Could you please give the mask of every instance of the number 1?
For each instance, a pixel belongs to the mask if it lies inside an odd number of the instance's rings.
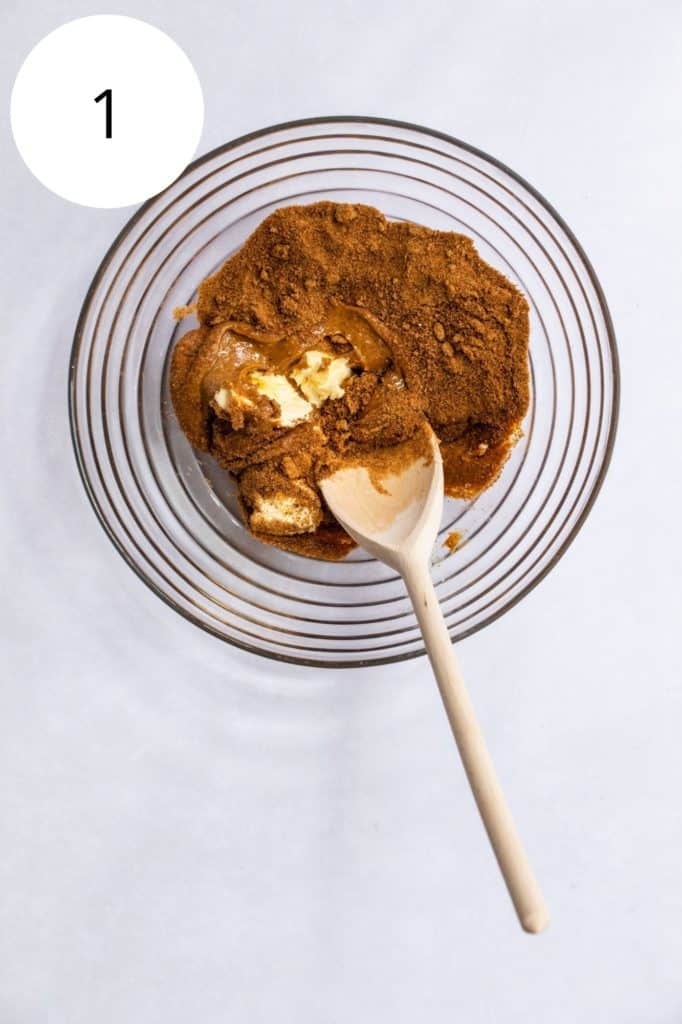
[[[104,98],[106,102],[105,117],[105,137],[108,139],[112,138],[112,89],[105,89],[99,96],[95,98],[94,102],[98,103]]]

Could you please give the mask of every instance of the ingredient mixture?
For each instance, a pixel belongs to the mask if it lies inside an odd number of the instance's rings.
[[[313,558],[340,559],[355,545],[325,506],[317,481],[345,459],[383,466],[384,473],[413,446],[418,451],[427,422],[439,437],[447,495],[471,498],[495,481],[518,435],[528,403],[528,305],[516,287],[479,257],[470,238],[402,222],[391,222],[371,206],[324,203],[283,208],[270,215],[218,272],[201,283],[196,310],[201,327],[182,336],[172,355],[171,394],[182,430],[194,446],[209,453],[237,479],[244,516],[251,532],[263,541]]]

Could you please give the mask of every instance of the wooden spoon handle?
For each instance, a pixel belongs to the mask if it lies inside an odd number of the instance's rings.
[[[499,782],[467,692],[428,569],[424,566],[407,564],[402,571],[421,628],[425,643],[446,711],[475,800],[522,927],[528,932],[536,933],[545,929],[549,923],[549,914],[538,884],[533,873]]]

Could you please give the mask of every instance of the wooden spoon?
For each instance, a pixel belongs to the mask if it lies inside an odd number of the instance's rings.
[[[397,475],[382,479],[383,493],[374,486],[366,468],[356,465],[345,465],[319,484],[331,511],[355,541],[375,557],[399,572],[404,580],[415,611],[454,737],[482,819],[522,927],[528,932],[537,933],[548,927],[549,916],[542,894],[532,871],[498,780],[462,678],[429,571],[430,557],[441,519],[443,503],[443,473],[440,449],[435,435],[431,434],[432,460],[421,458],[413,462]]]

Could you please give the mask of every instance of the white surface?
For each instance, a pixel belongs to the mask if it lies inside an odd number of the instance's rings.
[[[0,713],[0,1021],[4,1024],[166,1024],[280,1021],[501,1024],[674,1024],[682,1019],[682,824],[680,806],[682,699],[679,685],[681,352],[680,49],[682,9],[677,3],[433,3],[430,16],[409,3],[300,4],[139,1],[115,9],[148,19],[181,41],[201,77],[207,106],[202,150],[261,125],[321,113],[370,113],[412,120],[452,133],[501,158],[538,187],[564,215],[587,249],[605,287],[620,343],[624,386],[620,435],[606,486],[582,533],[552,575],[504,619],[461,646],[459,653],[484,730],[554,916],[552,929],[537,939],[521,934],[481,831],[425,660],[382,670],[336,673],[281,667],[239,653],[192,628],[153,597],[115,554],[93,516],[77,477],[67,429],[66,374],[73,327],[89,278],[128,213],[80,209],[48,193],[29,174],[3,131],[3,315],[0,525],[3,559]],[[35,39],[69,18],[94,12],[87,2],[16,0],[3,7],[2,73],[6,89]]]

